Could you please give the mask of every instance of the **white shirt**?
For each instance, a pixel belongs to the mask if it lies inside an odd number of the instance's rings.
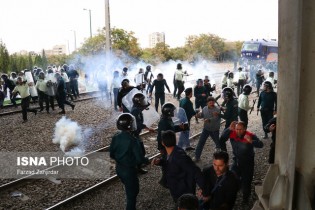
[[[183,81],[183,76],[185,75],[183,71],[179,69],[177,69],[175,73],[175,80],[182,81]]]
[[[227,87],[229,87],[234,88],[235,86],[233,82],[233,78],[228,78],[227,81]]]
[[[43,92],[46,92],[47,90],[47,81],[43,80],[44,79],[39,79],[36,83],[35,88]]]
[[[244,95],[243,93],[239,95],[238,100],[238,107],[246,111],[250,110],[251,108],[249,105],[248,95]]]
[[[239,80],[246,80],[247,78],[247,74],[244,72],[239,72]]]
[[[111,90],[115,88],[120,88],[121,86],[121,78],[119,77],[115,77],[117,78],[113,78],[111,86],[110,90],[111,88]]]
[[[19,85],[18,85],[14,88],[13,93],[19,92],[20,95],[22,99],[27,97],[30,96],[29,87],[29,86],[26,82],[25,84]]]
[[[222,81],[222,85],[226,85],[227,83],[227,78],[228,80],[227,76],[224,75],[222,78],[221,83]]]
[[[65,73],[61,73],[61,76],[66,84],[67,83],[69,82],[69,78],[67,74]]]

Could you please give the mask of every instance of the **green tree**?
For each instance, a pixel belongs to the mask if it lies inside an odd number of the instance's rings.
[[[113,28],[111,32],[111,36],[112,48],[113,52],[117,54],[118,56],[122,54],[123,51],[132,57],[137,58],[141,57],[141,50],[139,46],[137,38],[134,37],[134,32],[128,32],[122,29],[114,28]],[[93,55],[97,54],[101,52],[104,52],[106,39],[105,34],[105,30],[98,30],[98,34],[93,37],[86,40],[85,41],[82,46],[79,50],[80,53],[86,55]]]
[[[63,54],[59,55],[52,55],[48,57],[47,56],[48,62],[48,63],[53,64],[57,66],[61,66],[66,63],[67,63],[68,57],[67,55]]]
[[[223,53],[224,49],[224,39],[219,37],[219,36],[212,34],[201,34],[198,36],[190,36],[186,39],[186,43],[185,46],[190,54],[190,59],[193,58],[194,60],[199,58],[200,57],[206,59],[214,59],[218,61],[222,60],[221,59],[221,54]]]
[[[0,72],[3,71],[4,73],[8,73],[9,72],[10,60],[9,54],[7,49],[5,45],[1,41],[0,44]]]
[[[45,54],[45,50],[43,48],[42,53],[42,64],[41,65],[43,70],[46,70],[48,66],[48,62],[47,58]]]
[[[29,53],[28,56],[28,64],[27,69],[32,70],[33,68],[33,58],[31,53]]]
[[[42,63],[42,59],[41,55],[37,54],[35,57],[34,64],[34,66],[36,66],[40,68],[44,68],[42,66],[43,61]]]

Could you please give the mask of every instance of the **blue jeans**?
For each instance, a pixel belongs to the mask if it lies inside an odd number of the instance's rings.
[[[205,129],[204,128],[200,136],[199,141],[196,148],[195,153],[195,155],[196,159],[200,159],[202,151],[208,137],[210,136],[213,140],[216,146],[216,148],[220,148],[219,143],[219,130],[215,131],[209,131]]]
[[[190,131],[188,130],[186,131],[184,131],[180,132],[180,135],[178,143],[178,147],[182,148],[183,149],[187,149],[185,148],[190,147],[189,133]]]

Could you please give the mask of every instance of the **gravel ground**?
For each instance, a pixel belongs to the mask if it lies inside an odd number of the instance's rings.
[[[55,152],[60,151],[59,145],[53,144],[52,141],[55,124],[61,117],[58,113],[58,109],[50,113],[52,114],[39,113],[35,117],[33,113],[29,113],[29,122],[22,124],[22,113],[1,117],[1,130],[5,130],[0,135],[0,152]],[[95,99],[90,101],[77,102],[74,112],[70,107],[66,107],[66,116],[77,122],[84,128],[92,128],[92,134],[86,143],[86,151],[90,151],[109,145],[112,135],[116,132],[115,121],[119,113],[113,111],[108,108],[108,102]],[[170,195],[169,191],[163,188],[157,183],[160,178],[161,174],[160,168],[147,166],[149,173],[145,175],[140,175],[140,192],[138,198],[137,208],[142,210],[153,209],[172,209],[174,205]],[[114,183],[89,194],[64,207],[64,209],[124,209],[125,203],[125,197],[123,187],[120,181],[115,181]],[[256,150],[254,181],[252,189],[252,196],[248,205],[243,206],[238,197],[236,204],[235,209],[245,210],[250,209],[257,197],[254,192],[254,184],[261,184],[268,168],[267,158],[269,149],[269,144],[271,140],[262,140],[265,144],[264,148]],[[256,133],[259,138],[263,135],[260,116],[259,117],[255,111],[250,115],[249,130]],[[213,142],[209,139],[206,144],[202,156],[202,160],[198,164],[201,168],[210,163],[214,147]],[[157,152],[155,136],[148,136],[143,139],[149,156]],[[23,201],[12,200],[8,206],[5,202],[1,202],[0,209],[21,209],[23,205]],[[196,124],[193,118],[192,123],[191,136],[201,131],[202,123]],[[34,208],[34,206],[24,206],[24,209],[41,209],[48,202],[46,198],[41,201],[42,205],[37,205],[38,208]],[[74,191],[66,181],[62,183],[62,191]],[[177,101],[167,95],[166,101],[170,101],[177,105]],[[198,138],[191,141],[192,146],[197,146]],[[81,183],[76,184],[84,187],[88,186]],[[189,152],[189,156],[193,157],[194,152]],[[8,180],[0,180],[0,184],[5,182]],[[56,195],[56,201],[62,199]],[[250,96],[254,98],[256,94]],[[229,151],[232,148],[228,147]]]
[[[161,176],[161,171],[159,167],[146,166],[149,171],[148,174],[139,176],[140,182],[140,192],[137,199],[137,209],[141,210],[174,209],[174,204],[168,190],[162,187],[157,183]],[[123,186],[119,180],[118,180],[107,186],[105,186],[78,199],[68,204],[61,209],[125,209],[125,196]],[[252,187],[252,195],[248,204],[244,205],[241,201],[241,193],[239,193],[234,210],[247,210],[251,209],[254,203],[258,199],[254,191],[254,185],[260,185],[268,169],[267,156],[268,156],[270,139],[261,139],[264,143],[264,147],[256,150],[255,165],[255,169]],[[211,163],[213,153],[215,148],[212,140],[208,139],[198,166],[202,168]],[[249,117],[249,130],[255,133],[259,137],[263,136],[260,116],[257,116],[255,110]],[[197,133],[201,131],[202,123],[196,124],[194,119],[192,119],[192,133]],[[192,146],[196,146],[198,142],[198,138],[196,138],[191,141]],[[226,143],[231,157],[232,156],[230,144]],[[168,101],[172,101],[176,104],[178,103],[168,96]],[[257,94],[252,94],[250,97],[251,100],[255,98]],[[193,158],[194,152],[187,153]]]

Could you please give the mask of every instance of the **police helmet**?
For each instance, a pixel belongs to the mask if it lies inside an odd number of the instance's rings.
[[[233,72],[229,72],[228,74],[228,78],[234,78],[234,76]]]
[[[145,108],[143,109],[147,108],[150,104],[147,101],[145,95],[141,93],[138,93],[134,95],[132,99],[132,101],[134,105],[135,106],[141,108]]]
[[[252,87],[250,85],[246,84],[243,88],[243,94],[245,95],[249,95],[251,93],[252,89]]]
[[[62,68],[66,71],[70,70],[69,69],[69,66],[67,64],[63,64]]]
[[[229,99],[233,98],[234,94],[234,93],[233,89],[229,87],[225,87],[222,91],[224,99],[225,98],[229,98]]]
[[[172,117],[174,116],[174,112],[176,108],[173,103],[167,102],[169,103],[165,103],[162,107],[162,115],[165,117]]]
[[[146,70],[149,71],[151,70],[151,66],[149,64],[147,67],[146,65]]]
[[[273,87],[272,88],[272,83],[269,81],[265,81],[264,83],[264,87],[265,86],[268,88],[272,89]]]
[[[42,70],[41,72],[39,72],[38,76],[40,79],[44,79],[45,78],[45,74]]]
[[[177,69],[182,69],[182,64],[180,63],[177,64]]]
[[[134,116],[129,113],[122,113],[118,118],[116,123],[117,129],[124,131],[132,131],[136,130],[136,121],[134,117]]]
[[[197,85],[201,83],[202,86],[203,84],[203,80],[202,79],[198,79],[196,83],[197,83]]]
[[[274,77],[274,72],[270,71],[272,72],[269,72],[269,77]]]
[[[12,78],[16,78],[17,77],[17,73],[15,72],[11,72],[11,76]]]

